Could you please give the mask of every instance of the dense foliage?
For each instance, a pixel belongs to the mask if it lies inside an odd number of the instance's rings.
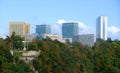
[[[92,48],[90,47],[84,46],[80,43],[76,43],[78,42],[64,44],[57,41],[58,40],[53,41],[49,39],[41,41],[36,41],[36,43],[41,51],[41,53],[37,60],[34,60],[33,63],[36,70],[40,73],[120,73],[120,41],[117,40],[113,41],[108,41],[98,40]],[[39,46],[40,44],[40,48]],[[34,42],[35,44],[35,41]]]
[[[91,47],[85,46],[80,43],[76,42],[70,43],[63,44],[65,43],[61,43],[58,41],[57,40],[53,41],[50,39],[45,39],[41,41],[39,40],[35,40],[29,43],[27,47],[28,50],[41,50],[41,53],[38,58],[33,61],[33,65],[36,71],[38,71],[38,73],[120,73],[120,41],[118,40],[110,41],[98,40],[93,47]],[[14,64],[13,59],[14,61],[14,55],[13,57],[10,53],[10,45],[5,43],[7,42],[7,41],[3,39],[0,39],[0,73],[32,73],[32,71],[30,67],[30,65],[26,64],[22,61],[18,61],[18,62]],[[16,45],[15,42],[14,45]],[[13,46],[13,43],[12,44]]]
[[[22,39],[20,36],[14,35],[15,36],[11,35],[14,37],[9,37],[8,35],[6,39],[0,38],[0,73],[33,73],[33,72],[30,67],[30,66],[25,63],[24,61],[20,61],[16,60],[16,59],[15,56],[10,53],[11,48],[12,49],[17,49],[18,51],[17,47],[18,48],[22,47],[17,45],[24,45],[21,43],[21,39]],[[15,59],[16,61],[16,63],[14,63],[14,61]],[[16,40],[20,42],[15,42]],[[14,48],[13,47],[14,44]]]

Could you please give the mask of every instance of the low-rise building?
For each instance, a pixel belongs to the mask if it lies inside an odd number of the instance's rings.
[[[83,35],[77,35],[73,36],[72,40],[74,41],[72,42],[79,42],[83,44],[84,45],[86,45],[92,47],[94,44],[94,34],[85,34]]]
[[[24,35],[25,41],[29,41],[30,42],[35,39],[37,35],[35,34],[32,34],[28,35]]]
[[[40,50],[38,51],[26,51],[21,54],[23,55],[19,57],[19,59],[25,61],[27,63],[32,63],[33,60],[40,55]]]
[[[56,34],[43,34],[40,36],[44,39],[49,38],[52,40],[57,40],[61,42],[63,42],[62,35]]]

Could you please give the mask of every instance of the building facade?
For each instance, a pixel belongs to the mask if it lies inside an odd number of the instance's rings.
[[[14,31],[16,34],[17,35],[23,36],[27,34],[30,34],[30,24],[28,24],[24,22],[10,22],[9,25],[9,36],[11,36]]]
[[[101,16],[97,18],[96,25],[96,38],[99,39],[107,40],[107,16]]]
[[[62,26],[62,32],[63,38],[72,38],[74,35],[78,35],[78,23],[74,22],[71,22],[67,23],[63,23]]]
[[[72,42],[79,42],[83,44],[84,45],[86,45],[92,47],[94,44],[94,34],[85,34],[83,35],[77,35],[73,36],[72,40],[74,41]]]
[[[51,34],[51,26],[49,25],[36,25],[36,34]]]
[[[28,35],[24,35],[25,41],[29,41],[30,42],[34,40],[35,39],[36,39],[37,34],[30,34]]]
[[[52,40],[58,40],[60,42],[64,42],[62,38],[62,35],[58,34],[41,34],[40,37],[41,35],[42,39],[50,38]]]

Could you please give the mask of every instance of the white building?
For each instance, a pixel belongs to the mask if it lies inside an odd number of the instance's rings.
[[[41,51],[40,50],[38,51],[25,51],[21,54],[23,55],[19,57],[19,59],[24,61],[29,64],[29,63],[33,63],[32,62],[35,58],[39,56]]]
[[[96,38],[99,39],[107,40],[107,23],[108,25],[107,20],[107,16],[101,16],[97,18],[96,25]]]
[[[27,56],[31,56],[38,57],[40,53],[40,49],[39,51],[29,51],[23,52],[22,56],[29,57]]]
[[[79,42],[83,44],[84,45],[86,45],[92,47],[94,44],[94,34],[85,34],[83,35],[77,35],[73,36],[72,40],[74,41],[72,42]]]
[[[50,38],[52,40],[57,40],[61,42],[64,42],[62,38],[62,35],[56,34],[41,34],[41,36],[43,39]]]

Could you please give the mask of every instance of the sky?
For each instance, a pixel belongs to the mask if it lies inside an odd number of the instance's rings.
[[[5,36],[9,34],[9,22],[14,21],[22,21],[30,24],[31,34],[35,33],[35,31],[36,25],[45,24],[51,25],[53,34],[61,34],[61,27],[63,22],[67,22],[72,21],[79,22],[79,34],[95,34],[96,37],[96,21],[97,17],[102,16],[107,16],[108,18],[108,37],[110,37],[113,39],[120,39],[120,4],[120,0],[0,0],[0,36]]]

